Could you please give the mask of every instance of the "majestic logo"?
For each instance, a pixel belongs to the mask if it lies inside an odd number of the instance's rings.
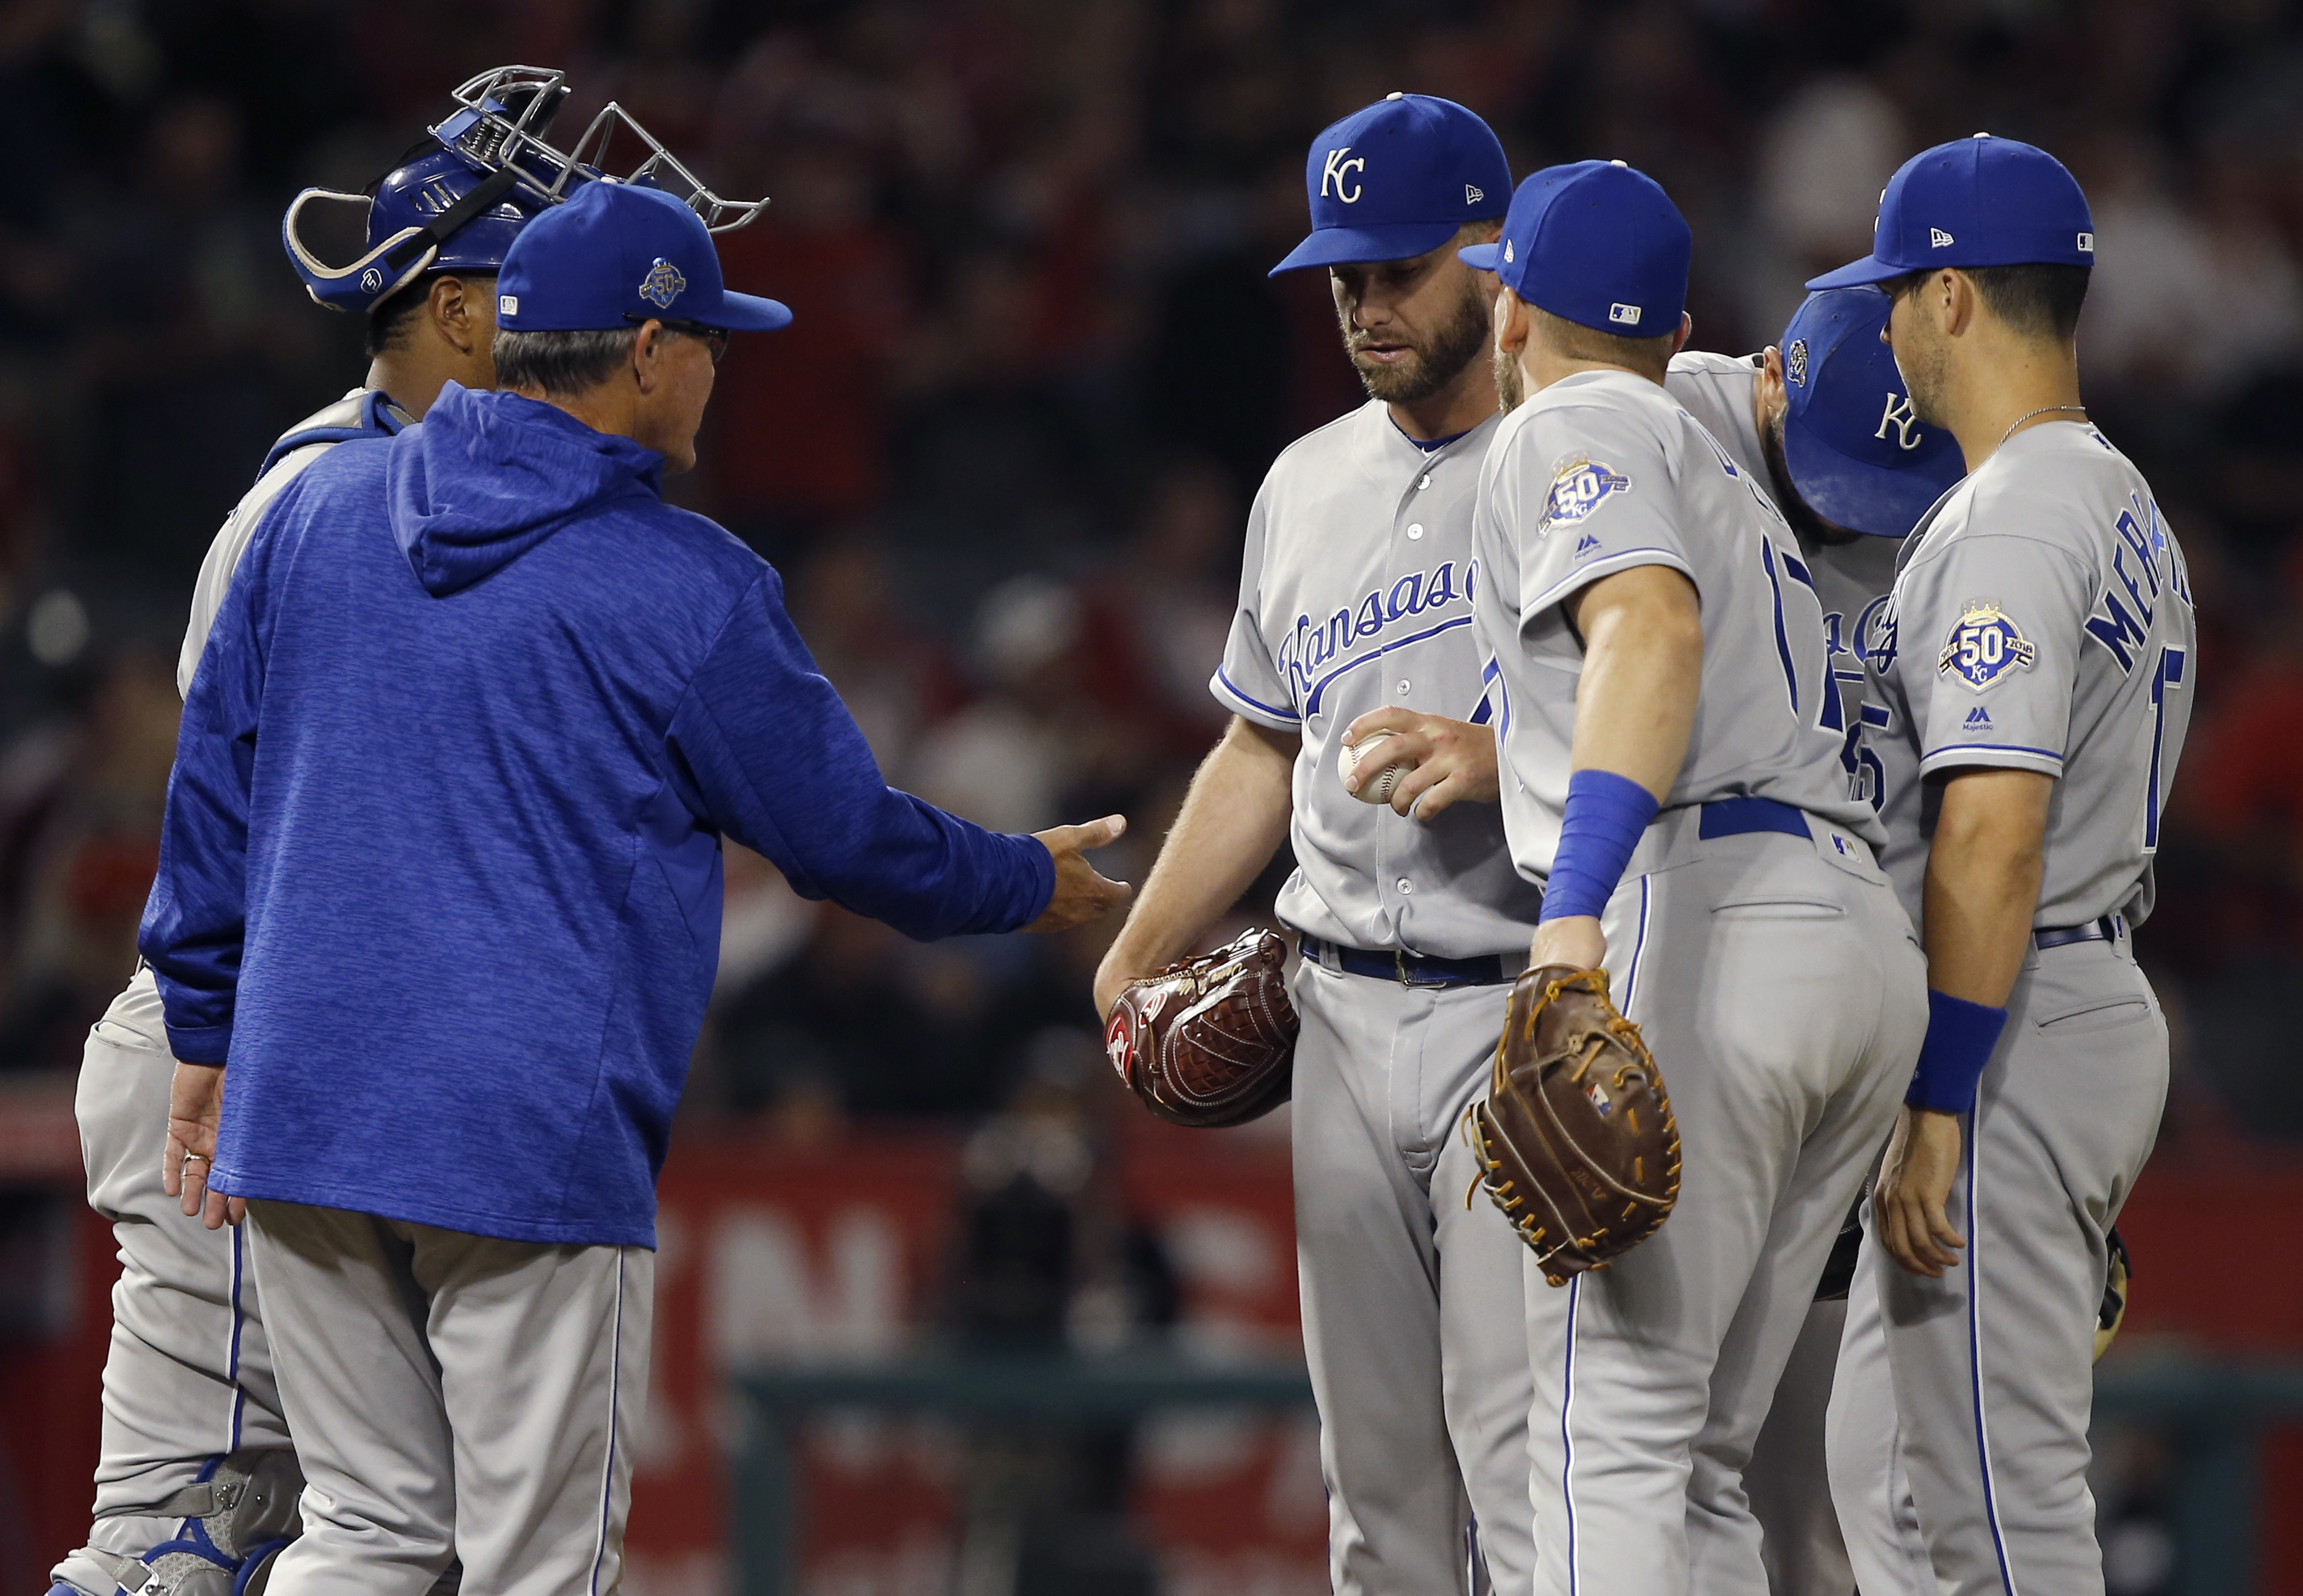
[[[1986,709],[1978,705],[1967,716],[1963,724],[1967,730],[1973,730],[1992,729],[1993,723]]]
[[[2081,232],[2077,234],[2077,248],[2079,251],[2091,254],[2095,252],[2095,234],[2091,232]]]
[[[1784,358],[1786,376],[1789,380],[1803,386],[1807,384],[1809,352],[1805,339],[1793,340],[1785,353]]]
[[[1325,198],[1329,191],[1329,183],[1333,182],[1335,197],[1344,204],[1355,204],[1364,192],[1362,182],[1353,182],[1346,191],[1347,174],[1356,171],[1364,175],[1365,157],[1341,158],[1349,154],[1351,146],[1327,151],[1319,196]]]
[[[667,259],[660,257],[655,258],[649,272],[638,290],[640,296],[662,308],[669,308],[688,285],[684,275]]]
[[[1540,536],[1555,524],[1573,524],[1584,520],[1613,494],[1631,492],[1632,479],[1581,452],[1565,457],[1558,465],[1536,530]]]
[[[1574,553],[1577,560],[1585,557],[1602,547],[1599,541],[1594,536],[1587,533],[1579,541]]]
[[[1885,402],[1880,424],[1875,435],[1877,439],[1885,440],[1890,426],[1896,430],[1899,450],[1909,451],[1917,448],[1922,440],[1913,409],[1908,398],[1889,391],[1885,395]]]
[[[363,291],[371,294],[380,291],[384,283],[384,276],[381,270],[375,266],[370,266],[361,274],[360,284]]]
[[[1465,187],[1465,203],[1468,205],[1480,202],[1484,198],[1483,190],[1477,186],[1467,183]]]
[[[2010,670],[2029,668],[2037,662],[2037,647],[2024,638],[2018,624],[1992,600],[1968,599],[1938,655],[1938,674],[1955,675],[1965,685],[1978,693],[1986,690]]]
[[[1627,325],[1638,325],[1641,316],[1641,307],[1622,303],[1611,303],[1608,313],[1609,322]]]
[[[519,312],[519,298],[515,295],[500,295],[499,308],[499,316],[517,316]]]
[[[1930,248],[1938,249],[1950,246],[1955,241],[1953,235],[1939,228],[1930,227]]]

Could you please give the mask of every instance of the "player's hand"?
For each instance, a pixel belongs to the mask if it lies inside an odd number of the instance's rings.
[[[1115,815],[1085,824],[1057,827],[1033,834],[1048,849],[1055,864],[1055,886],[1050,899],[1040,916],[1022,929],[1033,933],[1057,933],[1103,916],[1126,904],[1134,893],[1131,884],[1105,878],[1084,857],[1084,853],[1115,842],[1126,830],[1126,817]]]
[[[1569,916],[1540,923],[1531,940],[1529,964],[1530,969],[1556,964],[1581,971],[1602,967],[1607,944],[1597,916]]]
[[[1956,1266],[1964,1242],[1948,1220],[1946,1207],[1961,1155],[1961,1129],[1959,1116],[1907,1106],[1902,1108],[1874,1190],[1874,1215],[1882,1245],[1901,1267],[1913,1274],[1940,1279],[1945,1269]]]
[[[1407,760],[1414,766],[1399,780],[1389,803],[1397,814],[1428,822],[1458,801],[1496,803],[1499,795],[1496,741],[1490,727],[1399,707],[1387,707],[1362,714],[1346,728],[1342,740],[1354,748],[1382,734],[1396,737],[1396,748],[1386,751],[1385,764]],[[1347,790],[1355,792],[1362,780],[1372,779],[1382,766],[1372,765],[1344,781]]]
[[[207,1181],[215,1152],[223,1102],[224,1067],[176,1062],[171,1085],[168,1130],[162,1174],[164,1193],[180,1198],[182,1213],[202,1219],[209,1230],[240,1222],[246,1212],[245,1200],[208,1190]]]

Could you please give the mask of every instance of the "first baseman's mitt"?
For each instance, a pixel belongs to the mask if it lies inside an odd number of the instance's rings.
[[[1599,1268],[1653,1234],[1671,1212],[1679,1192],[1681,1143],[1661,1077],[1637,1027],[1613,1007],[1606,972],[1548,966],[1523,973],[1513,986],[1505,1029],[1497,1049],[1489,1096],[1467,1111],[1472,1145],[1490,1195],[1527,1244],[1554,1287],[1582,1271]]]
[[[1156,1115],[1180,1125],[1196,1127],[1232,1127],[1261,1116],[1291,1095],[1293,1052],[1300,1025],[1285,984],[1287,944],[1272,931],[1250,930],[1223,950],[1185,960],[1128,984],[1115,1001],[1105,1031],[1108,1055],[1123,1081]]]

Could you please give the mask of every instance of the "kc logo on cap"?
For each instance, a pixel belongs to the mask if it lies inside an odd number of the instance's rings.
[[[675,266],[662,257],[657,257],[638,291],[642,297],[662,308],[668,309],[687,286],[686,279]]]

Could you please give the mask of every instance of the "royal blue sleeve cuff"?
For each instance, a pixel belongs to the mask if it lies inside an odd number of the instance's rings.
[[[1658,800],[1641,784],[1613,772],[1586,768],[1572,774],[1564,807],[1561,834],[1539,917],[1540,922],[1580,916],[1599,916],[1618,884],[1638,840],[1659,809]]]
[[[1907,1106],[1954,1114],[1964,1113],[1973,1107],[1978,1081],[1994,1051],[2009,1016],[2005,1009],[1984,1006],[1929,989],[1929,1025],[1905,1100]]]

